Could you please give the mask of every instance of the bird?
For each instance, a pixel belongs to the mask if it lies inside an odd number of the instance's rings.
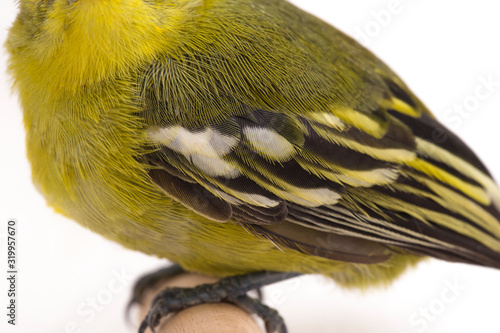
[[[496,268],[500,268],[500,192],[489,171],[465,143],[441,123],[390,68],[352,38],[284,0],[122,0],[20,0],[20,13],[10,30],[6,46],[9,53],[9,69],[23,109],[28,157],[32,166],[34,184],[54,209],[93,231],[128,248],[168,259],[180,265],[166,273],[189,271],[226,278],[214,288],[214,301],[224,288],[224,300],[260,306],[243,295],[250,289],[299,274],[323,274],[344,287],[362,288],[389,284],[409,267],[428,257]],[[143,326],[153,326],[164,313],[157,305]],[[268,330],[285,327],[276,316]],[[168,290],[163,296],[185,296],[184,292]],[[234,277],[244,285],[234,289]],[[193,290],[188,297],[195,297],[200,290]]]

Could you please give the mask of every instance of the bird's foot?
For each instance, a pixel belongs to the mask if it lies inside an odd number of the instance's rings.
[[[129,313],[132,306],[136,304],[141,304],[144,296],[148,290],[155,288],[159,283],[170,279],[178,276],[182,274],[187,273],[177,264],[172,264],[172,265],[159,270],[148,274],[143,276],[135,283],[132,294],[132,297],[128,304],[127,309],[127,313]]]
[[[152,330],[159,325],[161,319],[172,313],[177,312],[192,306],[209,303],[215,303],[224,302],[233,304],[241,308],[249,313],[255,314],[262,318],[265,324],[268,333],[278,332],[283,333],[287,331],[283,320],[279,313],[265,305],[258,300],[248,296],[247,292],[258,289],[263,286],[299,275],[295,273],[265,272],[259,272],[224,278],[213,284],[205,284],[192,288],[186,288],[170,287],[165,289],[158,294],[152,302],[152,306],[142,323],[139,329],[139,333],[144,333],[149,326]],[[149,282],[157,283],[159,274],[158,272],[139,280],[134,291],[134,297],[130,304],[136,303],[138,291],[144,292],[148,287],[143,287]],[[172,272],[165,269],[166,273]]]

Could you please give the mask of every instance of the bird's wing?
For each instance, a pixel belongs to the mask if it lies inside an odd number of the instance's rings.
[[[150,130],[149,137],[158,150],[144,156],[151,167],[149,172],[152,179],[164,192],[204,217],[220,222],[233,221],[281,246],[337,260],[372,263],[386,260],[390,255],[388,249],[403,249],[448,260],[468,262],[498,267],[500,258],[499,193],[487,170],[465,144],[425,112],[418,111],[417,104],[399,89],[389,86],[387,104],[381,109],[389,123],[383,135],[376,137],[329,112],[322,112],[302,116],[285,114],[243,106],[245,113],[229,117],[219,124],[186,127],[181,124],[158,126]]]
[[[391,251],[403,250],[450,260],[500,267],[500,194],[488,171],[469,148],[457,137],[440,124],[397,77],[375,57],[352,40],[319,20],[292,8],[270,7],[255,17],[226,20],[227,15],[241,15],[221,10],[221,24],[217,24],[217,14],[212,13],[203,33],[192,32],[191,41],[183,46],[182,54],[161,56],[139,76],[139,97],[153,152],[142,157],[150,166],[150,177],[165,193],[206,218],[220,222],[232,221],[280,246],[336,260],[367,263],[381,262],[388,259]],[[283,1],[280,6],[292,6]]]

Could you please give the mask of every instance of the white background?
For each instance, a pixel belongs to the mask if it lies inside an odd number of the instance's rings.
[[[0,147],[0,232],[5,234],[7,218],[17,218],[19,226],[19,270],[18,327],[6,326],[5,238],[0,239],[0,332],[135,332],[124,320],[124,308],[134,279],[142,273],[164,265],[165,261],[129,251],[84,229],[77,224],[54,213],[31,185],[29,164],[26,159],[21,114],[16,97],[9,92],[9,85],[5,70],[6,56],[3,51],[0,61]],[[297,5],[317,15],[351,35],[361,30],[368,31],[369,39],[368,47],[391,66],[440,119],[460,135],[478,154],[496,177],[500,180],[500,160],[498,144],[500,140],[500,86],[467,115],[459,115],[450,109],[472,99],[482,77],[500,81],[500,33],[499,4],[490,0],[462,1],[400,0],[362,0],[354,1],[294,0]],[[478,267],[430,260],[409,271],[393,285],[384,290],[361,292],[344,291],[325,279],[311,276],[268,288],[267,297],[281,312],[288,324],[290,332],[408,332],[499,332],[500,271]],[[1,0],[0,23],[0,44],[4,42],[9,27],[17,11],[12,0]],[[378,23],[374,14],[392,7],[395,2],[399,11]],[[124,270],[129,275],[124,284],[117,283],[113,275]],[[92,298],[98,299],[99,310],[91,318],[90,303]],[[466,289],[458,291],[456,297],[448,287],[449,283],[458,283]],[[432,317],[425,319],[417,313],[426,307]],[[77,309],[87,311],[85,315],[78,314]]]

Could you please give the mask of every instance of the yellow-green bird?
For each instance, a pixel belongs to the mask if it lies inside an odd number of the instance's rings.
[[[281,0],[20,0],[20,13],[12,26],[6,46],[10,54],[9,68],[24,111],[28,156],[31,162],[34,183],[52,207],[86,227],[129,248],[169,259],[185,270],[224,277],[240,275],[203,290],[210,290],[208,300],[195,300],[201,289],[187,292],[167,290],[141,327],[154,326],[162,315],[197,302],[224,300],[264,313],[264,307],[244,295],[247,290],[300,273],[321,273],[345,287],[363,287],[386,284],[427,255],[445,260],[500,268],[500,193],[488,170],[458,137],[442,126],[393,71],[351,38],[322,21]],[[285,329],[277,315],[268,321],[268,330]],[[187,299],[185,306],[170,306],[166,296]]]

